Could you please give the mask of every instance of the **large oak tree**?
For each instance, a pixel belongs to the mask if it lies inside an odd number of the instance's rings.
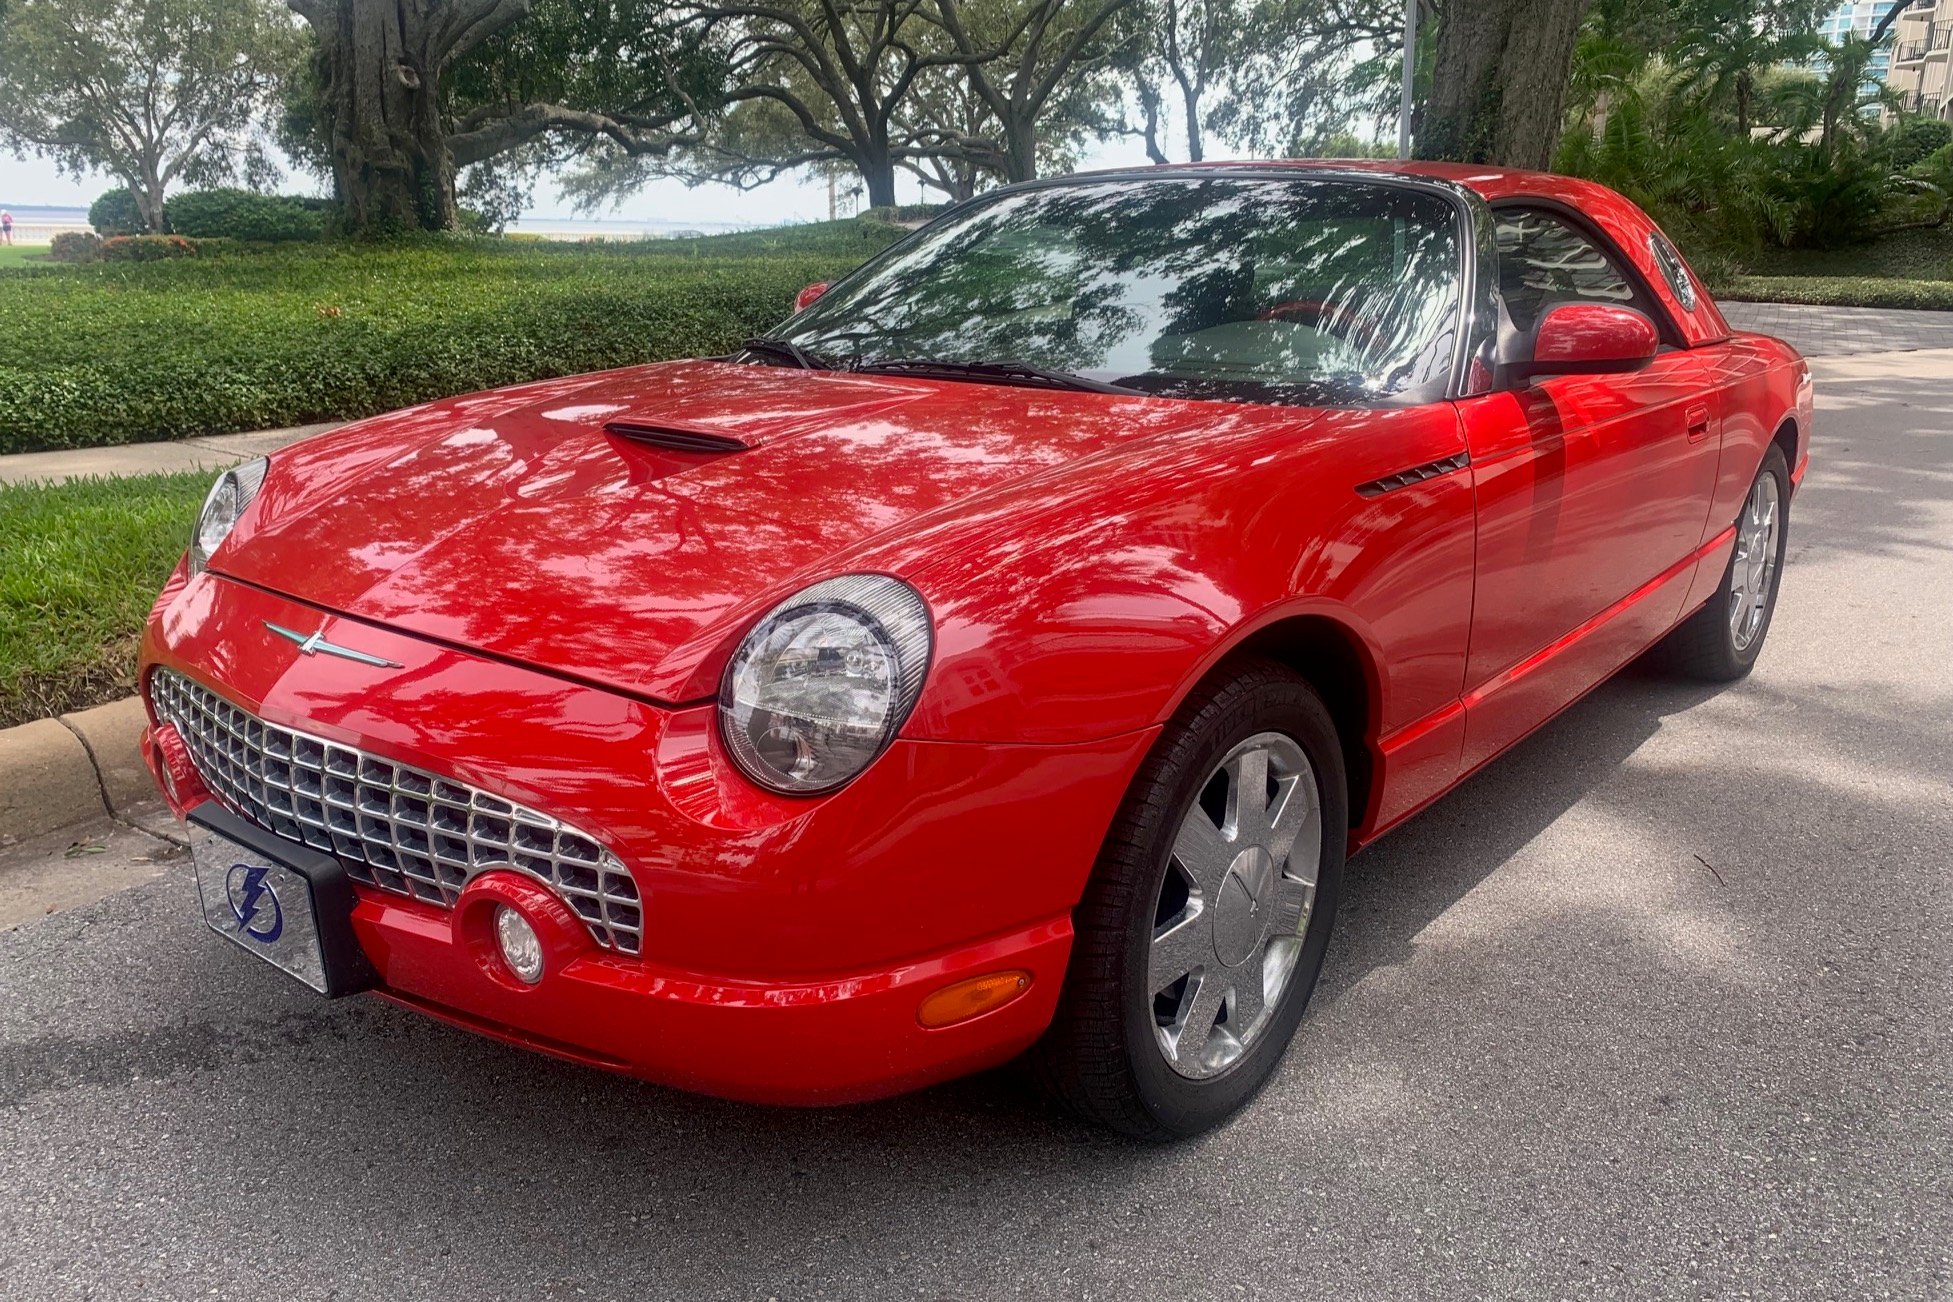
[[[323,124],[337,192],[354,230],[446,229],[457,225],[456,170],[538,143],[602,144],[627,154],[666,153],[689,138],[686,126],[713,84],[710,59],[674,29],[660,0],[286,0],[316,33]]]
[[[244,174],[249,180],[269,169],[257,147],[255,126],[297,48],[293,21],[271,0],[17,0],[0,12],[0,142],[16,151],[41,154],[78,177],[98,169],[113,174],[130,190],[147,230],[162,231],[166,190],[175,183],[210,184]]]

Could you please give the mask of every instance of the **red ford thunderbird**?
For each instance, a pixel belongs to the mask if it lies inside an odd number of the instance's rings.
[[[1184,1136],[1220,1122],[1268,1077],[1294,1035],[1322,964],[1345,861],[1647,650],[1682,673],[1729,680],[1749,671],[1768,630],[1813,413],[1808,367],[1782,342],[1733,332],[1668,239],[1629,201],[1583,181],[1460,165],[1199,165],[1010,186],[958,206],[832,285],[809,287],[792,318],[730,357],[648,365],[460,397],[361,422],[222,474],[148,623],[141,656],[149,764],[190,831],[200,907],[210,927],[329,997],[365,990],[505,1041],[689,1089],[772,1103],[825,1103],[887,1095],[1019,1057],[1076,1111],[1133,1135]]]

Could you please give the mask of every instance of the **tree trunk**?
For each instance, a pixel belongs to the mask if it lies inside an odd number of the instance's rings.
[[[144,231],[150,234],[162,234],[166,232],[165,197],[165,188],[154,168],[146,166],[139,183],[129,187],[135,199]]]
[[[1577,33],[1589,0],[1456,0],[1446,8],[1438,33],[1432,91],[1419,117],[1415,153],[1419,158],[1545,169],[1550,166],[1559,138]]]
[[[1204,144],[1198,100],[1198,92],[1183,86],[1183,97],[1189,161],[1204,162]]]
[[[1005,137],[1005,181],[1012,183],[1034,180],[1037,176],[1035,118],[1033,114],[1014,115],[1002,124]]]
[[[868,208],[888,208],[896,206],[895,175],[893,164],[885,158],[877,161],[863,161],[858,168],[865,188]]]
[[[457,224],[453,165],[439,111],[439,87],[446,56],[428,19],[439,16],[441,7],[397,3],[393,0],[337,0],[323,25],[313,20],[320,44],[326,103],[331,121],[335,183],[350,228],[362,232],[453,229]]]
[[[884,135],[878,139],[872,133],[855,160],[866,194],[869,209],[894,207],[896,203],[895,177],[896,167],[892,152]]]

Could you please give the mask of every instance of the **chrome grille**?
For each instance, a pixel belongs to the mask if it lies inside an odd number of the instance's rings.
[[[359,882],[450,909],[472,873],[491,868],[513,868],[546,883],[582,918],[599,944],[626,954],[639,953],[642,933],[642,900],[627,868],[595,840],[547,815],[438,775],[263,721],[173,670],[158,669],[149,685],[157,715],[175,725],[207,787],[238,811],[280,836],[338,856]]]

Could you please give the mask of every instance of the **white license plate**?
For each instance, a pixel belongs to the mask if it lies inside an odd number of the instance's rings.
[[[208,927],[322,994],[328,992],[325,958],[310,884],[306,878],[275,860],[193,822],[190,826],[193,865],[202,912]]]

